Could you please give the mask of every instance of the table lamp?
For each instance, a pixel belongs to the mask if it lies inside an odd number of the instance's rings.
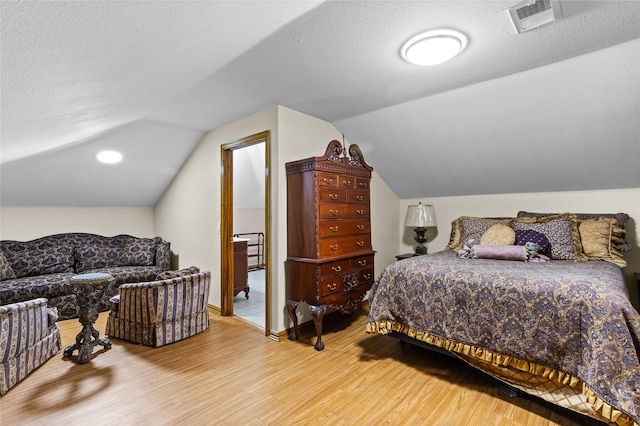
[[[409,204],[404,226],[414,228],[415,235],[414,240],[419,243],[415,250],[415,255],[420,255],[427,254],[427,249],[423,244],[427,242],[429,237],[426,237],[427,227],[436,227],[436,222],[435,211],[433,205],[423,205],[420,203],[417,205],[410,205]]]

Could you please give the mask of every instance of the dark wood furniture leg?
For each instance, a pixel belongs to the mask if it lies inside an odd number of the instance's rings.
[[[288,339],[294,341],[298,340],[298,321],[296,313],[296,309],[299,303],[298,301],[289,300],[287,303],[287,309],[291,318],[293,322],[293,327],[288,335]]]
[[[324,315],[326,311],[326,305],[322,305],[318,306],[309,305],[309,309],[311,314],[312,315],[317,336],[317,340],[314,346],[317,351],[322,351],[324,348],[324,344],[321,337],[322,333],[322,323]]]

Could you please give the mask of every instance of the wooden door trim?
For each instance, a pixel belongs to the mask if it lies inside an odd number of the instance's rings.
[[[265,142],[265,251],[265,335],[270,336],[271,300],[271,200],[271,180],[270,131],[267,130],[221,145],[221,256],[221,314],[227,316],[233,314],[233,258],[232,254],[233,250],[232,240],[233,236],[233,155],[231,151]]]

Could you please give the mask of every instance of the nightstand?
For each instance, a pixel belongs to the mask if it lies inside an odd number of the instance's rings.
[[[397,261],[401,260],[417,256],[421,256],[421,255],[413,253],[404,253],[406,254],[401,254],[396,256]]]

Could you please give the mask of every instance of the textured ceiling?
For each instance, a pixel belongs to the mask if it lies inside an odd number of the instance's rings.
[[[192,2],[17,2],[1,1],[0,202],[4,205],[70,205],[153,206],[204,132],[278,103],[331,122],[353,143],[358,143],[375,169],[400,198],[409,197],[639,187],[640,173],[630,159],[640,157],[640,64],[640,1],[564,1],[561,20],[517,36],[505,11],[519,1],[323,2],[224,1]],[[443,27],[465,31],[470,40],[467,50],[446,64],[422,69],[404,62],[397,52],[404,41],[420,31]],[[117,167],[96,168],[93,158],[99,148],[117,148],[125,153],[125,161]],[[513,179],[532,167],[538,171],[533,178]]]

